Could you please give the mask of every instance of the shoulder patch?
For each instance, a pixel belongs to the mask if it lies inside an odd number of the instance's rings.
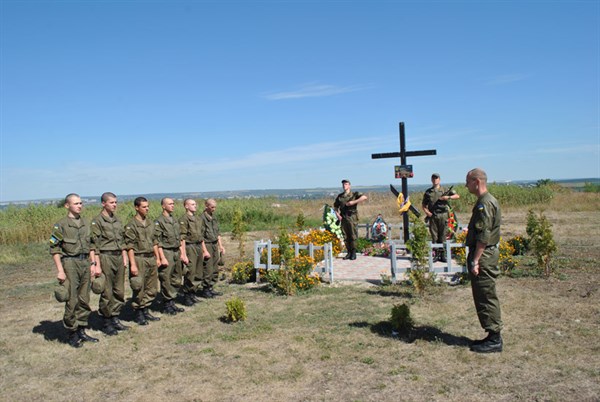
[[[483,204],[479,204],[475,207],[479,210],[477,211],[483,212],[484,210],[485,209]]]
[[[158,221],[157,221],[155,221],[155,225],[157,225],[158,227],[159,223]]]
[[[131,230],[131,226],[126,226],[125,229],[130,230]]]
[[[51,236],[50,241],[49,239],[49,243],[52,245],[55,245],[59,243],[59,241],[55,236]]]
[[[52,227],[55,229],[59,229],[61,227],[57,224],[56,224]]]

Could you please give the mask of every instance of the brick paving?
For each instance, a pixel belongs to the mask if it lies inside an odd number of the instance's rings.
[[[358,255],[356,260],[342,260],[343,254],[333,260],[333,282],[356,281],[360,281],[378,284],[380,283],[382,274],[387,275],[391,277],[391,263],[389,258]],[[402,280],[406,278],[405,270],[411,266],[409,256],[397,256],[397,271],[398,269],[397,279]],[[441,273],[448,264],[440,262],[434,262],[434,268],[438,277],[444,280],[449,280],[453,274]],[[452,263],[456,268],[456,262]]]

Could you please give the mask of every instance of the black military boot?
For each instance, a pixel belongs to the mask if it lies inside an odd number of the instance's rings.
[[[444,250],[442,248],[439,252],[439,254],[438,261],[443,262],[447,262],[446,254]]]
[[[77,331],[80,339],[83,341],[95,343],[100,341],[98,340],[100,339],[92,337],[86,334],[85,329],[84,327],[79,327]]]
[[[158,317],[153,316],[148,310],[147,308],[143,308],[142,311],[144,316],[147,321],[160,321],[160,318]]]
[[[121,323],[121,321],[115,316],[110,320],[112,320],[112,324],[115,329],[119,331],[129,330],[129,326],[127,326]]]
[[[171,301],[165,301],[164,304],[163,313],[170,315],[176,315],[177,313],[177,312],[174,308],[174,307],[171,303]]]
[[[343,260],[350,260],[352,256],[352,252],[350,251],[348,251],[346,255],[346,256],[343,257]]]
[[[210,299],[210,298],[214,298],[213,294],[211,293],[209,288],[204,288],[201,293],[200,296],[200,297]]]
[[[68,343],[71,347],[78,348],[82,347],[83,346],[83,342],[79,335],[78,331],[70,331],[68,337]]]
[[[478,353],[491,353],[502,352],[503,348],[503,343],[501,335],[499,332],[489,332],[487,337],[485,339],[473,342],[470,348],[471,351]]]
[[[215,289],[211,287],[210,289],[209,287],[209,291],[214,297],[221,296],[224,294],[221,292],[217,292],[219,291],[213,290]]]
[[[174,300],[171,300],[170,302],[171,306],[175,311],[179,313],[184,312],[185,312],[185,309],[176,305]]]
[[[119,334],[114,326],[111,318],[105,318],[107,317],[103,318],[104,324],[102,330],[106,335],[113,336]]]
[[[134,317],[134,322],[135,322],[139,325],[148,325],[148,323],[144,314],[144,313],[143,309],[137,309],[139,310],[135,310]]]
[[[352,250],[351,255],[349,259],[352,260],[356,260],[357,256],[356,254],[356,250]]]
[[[192,298],[192,294],[190,293],[186,293],[184,296],[183,300],[183,304],[186,306],[190,307],[194,305],[195,305],[196,301]]]

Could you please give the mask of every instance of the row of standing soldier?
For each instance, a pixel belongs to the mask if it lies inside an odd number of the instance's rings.
[[[225,252],[221,239],[218,221],[215,215],[217,205],[215,200],[210,199],[205,202],[205,209],[200,215],[196,215],[197,205],[193,198],[183,201],[186,212],[179,220],[172,216],[175,204],[171,198],[161,199],[162,215],[153,222],[147,218],[150,204],[146,198],[140,196],[134,200],[135,216],[124,227],[115,213],[117,206],[117,196],[107,191],[101,198],[103,208],[100,214],[89,223],[81,216],[83,205],[80,197],[73,193],[66,196],[65,207],[68,211],[67,216],[54,225],[50,241],[50,249],[57,271],[57,276],[63,295],[61,300],[65,302],[63,323],[68,332],[68,343],[75,348],[82,346],[83,342],[98,342],[97,338],[89,336],[86,331],[91,310],[89,303],[91,282],[104,283],[100,290],[99,313],[103,320],[102,331],[108,335],[114,335],[129,328],[118,319],[125,300],[125,274],[129,268],[129,281],[133,292],[132,301],[135,322],[140,325],[147,325],[149,321],[161,320],[149,312],[149,308],[156,297],[160,286],[163,313],[174,315],[185,310],[175,304],[178,294],[182,294],[181,303],[191,307],[199,301],[196,294],[204,298],[212,298],[222,294],[214,290],[218,277],[218,266]]]

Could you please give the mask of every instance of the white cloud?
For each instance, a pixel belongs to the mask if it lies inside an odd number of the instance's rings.
[[[304,85],[300,88],[295,90],[269,93],[264,94],[263,97],[269,100],[279,100],[296,99],[310,97],[324,97],[363,90],[371,88],[371,86],[357,86],[359,85],[341,87],[339,86],[324,84],[310,83]]]

